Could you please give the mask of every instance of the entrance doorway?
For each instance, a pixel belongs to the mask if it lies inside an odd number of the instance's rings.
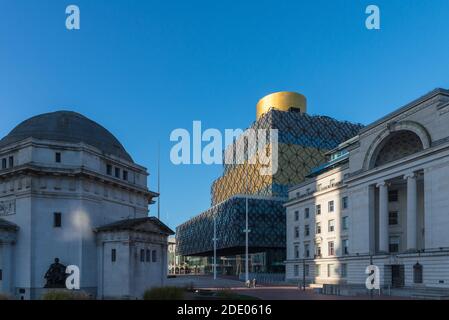
[[[405,280],[405,276],[404,265],[392,265],[391,268],[391,284],[393,288],[399,288],[404,286]]]

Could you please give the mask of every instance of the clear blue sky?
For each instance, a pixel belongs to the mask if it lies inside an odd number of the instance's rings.
[[[308,97],[309,112],[367,124],[389,112],[437,87],[449,88],[449,0],[420,1],[416,0],[358,1],[354,0],[266,1],[194,1],[57,0],[49,1],[0,0],[0,136],[4,136],[19,122],[36,114],[63,109],[77,111],[102,124],[118,137],[137,162],[150,169],[149,187],[156,190],[157,146],[160,140],[162,151],[162,219],[172,227],[207,208],[210,202],[210,184],[221,172],[221,167],[200,165],[175,167],[169,161],[170,133],[174,128],[191,128],[193,120],[202,120],[203,127],[226,128],[246,128],[255,118],[255,105],[258,99],[268,93],[281,90],[299,91]],[[365,27],[365,7],[375,3],[381,8],[381,31],[368,31]],[[65,7],[70,4],[79,5],[81,12],[81,31],[65,30]],[[156,214],[156,206],[152,206],[151,213]]]

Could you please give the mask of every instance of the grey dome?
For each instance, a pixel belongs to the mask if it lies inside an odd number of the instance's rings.
[[[21,123],[17,126],[5,137],[0,142],[0,148],[13,144],[25,139],[30,138],[72,143],[78,143],[82,142],[101,150],[103,153],[113,155],[133,163],[132,157],[126,151],[120,142],[105,128],[93,121],[78,113],[69,111],[57,111],[57,112],[42,114],[31,118]]]

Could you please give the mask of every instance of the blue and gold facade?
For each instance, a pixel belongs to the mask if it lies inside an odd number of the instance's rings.
[[[289,188],[303,181],[310,170],[326,161],[325,153],[357,134],[363,126],[344,121],[340,121],[324,116],[315,116],[306,114],[306,100],[304,96],[289,92],[280,92],[266,96],[257,104],[257,119],[249,129],[278,129],[278,171],[273,175],[260,175],[260,164],[225,164],[222,176],[213,182],[211,189],[211,208],[177,227],[177,250],[180,255],[193,256],[209,256],[213,254],[213,220],[216,219],[217,231],[217,249],[218,255],[226,256],[244,254],[245,250],[245,224],[246,194],[249,198],[249,223],[251,231],[249,235],[249,251],[253,253],[270,251],[277,258],[275,264],[281,263],[285,256],[285,210],[283,205],[287,199]],[[245,152],[236,147],[236,141],[232,147],[239,152]],[[271,271],[269,266],[263,271]]]

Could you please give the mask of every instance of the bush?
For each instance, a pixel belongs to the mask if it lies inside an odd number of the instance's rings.
[[[60,289],[62,290],[52,290],[47,292],[42,296],[42,300],[89,300],[92,298],[87,293],[80,291],[72,291],[66,290]]]
[[[145,291],[143,298],[145,300],[183,300],[184,298],[184,294],[185,292],[183,288],[173,287],[159,287],[157,288],[153,288]]]

